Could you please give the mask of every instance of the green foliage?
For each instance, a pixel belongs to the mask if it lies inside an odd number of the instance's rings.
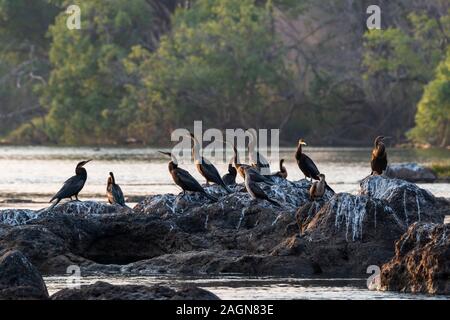
[[[125,87],[129,81],[124,71],[122,60],[127,56],[132,45],[139,43],[148,44],[147,36],[152,27],[152,12],[145,0],[128,1],[118,0],[113,4],[100,0],[91,0],[80,3],[82,15],[82,30],[68,30],[66,26],[66,15],[61,13],[49,30],[52,41],[49,55],[52,69],[48,85],[41,88],[41,103],[49,109],[46,130],[51,140],[62,144],[119,143],[126,139],[126,127],[131,115],[124,114],[119,106],[125,93]]]
[[[435,77],[425,88],[423,96],[419,103],[416,118],[416,127],[408,133],[410,138],[418,142],[427,143],[444,147],[450,144],[450,46],[446,58],[441,62],[437,68]]]
[[[280,43],[273,29],[270,3],[266,6],[256,6],[252,0],[198,0],[190,10],[180,9],[175,13],[173,32],[161,39],[160,46],[156,52],[150,54],[140,47],[135,47],[125,64],[130,72],[138,72],[138,77],[142,79],[141,88],[131,87],[130,95],[138,94],[137,109],[142,110],[148,117],[139,118],[152,127],[157,125],[168,129],[192,124],[197,118],[205,121],[207,125],[222,128],[239,126],[246,127],[254,125],[266,126],[277,123],[286,104],[281,92],[286,89],[290,74],[285,67]],[[162,134],[167,137],[167,132],[159,133],[154,130],[151,135]]]

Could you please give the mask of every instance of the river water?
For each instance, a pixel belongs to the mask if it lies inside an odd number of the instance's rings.
[[[137,197],[161,193],[176,193],[180,191],[173,183],[167,171],[167,160],[152,148],[109,148],[21,147],[4,147],[0,148],[0,209],[11,208],[42,208],[48,206],[47,202],[67,178],[73,175],[76,163],[82,160],[93,159],[86,167],[89,179],[80,195],[80,199],[105,201],[106,180],[109,172],[113,171],[126,196],[135,198],[128,204],[132,206]],[[202,278],[179,276],[161,276],[129,277],[116,275],[110,276],[82,277],[82,284],[89,284],[101,280],[116,284],[163,284],[173,287],[189,284],[193,284],[211,291],[223,299],[450,299],[450,297],[435,297],[431,296],[369,291],[365,284],[365,279],[310,279],[288,278],[249,278],[237,276],[206,277]],[[308,148],[304,150],[316,163],[320,170],[326,174],[328,183],[338,192],[356,193],[359,188],[359,181],[370,173],[370,148]],[[388,150],[390,162],[415,162],[426,165],[435,162],[448,162],[450,158],[450,150],[413,150],[392,148]],[[294,160],[294,149],[281,149],[279,158],[285,158],[290,180],[297,180],[303,177]],[[450,183],[419,184],[430,191],[435,195],[450,198]],[[47,277],[45,280],[51,293],[66,287],[66,277]],[[186,163],[181,166],[189,171],[203,183],[193,164]],[[227,163],[216,163],[221,174],[226,173]],[[276,163],[272,163],[272,171],[278,170]]]

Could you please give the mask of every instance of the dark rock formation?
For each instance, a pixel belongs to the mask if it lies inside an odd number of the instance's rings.
[[[153,286],[151,287],[139,285],[114,285],[104,282],[99,281],[91,285],[83,286],[78,289],[64,289],[51,296],[51,300],[220,300],[217,296],[206,290],[195,287],[189,287],[176,290],[163,286]]]
[[[58,206],[52,210],[41,211],[35,216],[26,212],[27,219],[4,219],[4,225],[0,224],[0,251],[15,249],[22,251],[39,270],[46,274],[65,274],[69,265],[80,265],[83,275],[100,272],[133,274],[178,273],[241,273],[249,275],[290,275],[305,276],[316,274],[349,276],[364,275],[368,264],[384,264],[394,255],[394,242],[401,237],[411,222],[420,221],[443,223],[443,213],[449,207],[434,197],[430,193],[402,180],[375,176],[362,181],[360,195],[326,193],[324,199],[311,203],[308,194],[310,182],[303,180],[295,182],[274,178],[275,186],[261,185],[269,196],[282,204],[283,210],[267,202],[252,200],[241,184],[233,186],[234,194],[227,194],[218,186],[207,186],[206,191],[220,198],[218,202],[211,202],[198,194],[188,194],[184,197],[169,194],[150,196],[140,203],[132,210],[91,202],[75,202]],[[299,226],[303,233],[300,237]],[[0,217],[6,213],[0,211]]]
[[[433,182],[437,180],[436,174],[429,168],[424,167],[415,163],[404,163],[400,164],[393,164],[389,165],[385,173],[386,177],[393,178],[401,179],[405,180],[409,182]]]
[[[5,300],[25,300],[48,299],[49,297],[45,284],[41,276],[37,270],[20,251],[8,251],[0,257],[0,299]]]
[[[381,279],[381,289],[385,290],[420,293],[441,294],[450,294],[450,225],[444,224],[414,223],[402,237],[396,242],[395,249],[395,257],[390,261],[382,266]]]

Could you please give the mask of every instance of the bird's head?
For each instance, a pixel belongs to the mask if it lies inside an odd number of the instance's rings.
[[[160,153],[171,158],[171,161],[169,163],[169,170],[173,170],[172,169],[177,167],[177,160],[174,155],[170,152],[157,151]]]
[[[85,166],[85,165],[91,161],[93,160],[91,158],[90,160],[84,161],[79,162],[76,167],[76,168],[80,168]]]
[[[302,145],[307,146],[307,144],[303,138],[301,139],[299,139],[298,144],[298,145]]]
[[[323,174],[319,174],[320,181],[321,180],[325,180],[325,175]]]
[[[375,145],[377,145],[381,143],[384,143],[386,139],[390,139],[392,137],[378,136],[377,136],[374,142]]]
[[[115,178],[113,172],[110,172],[109,175],[108,179],[108,183],[115,183]]]

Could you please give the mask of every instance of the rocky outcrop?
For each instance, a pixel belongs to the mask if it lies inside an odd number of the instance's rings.
[[[395,249],[395,255],[393,259],[382,266],[381,277],[381,290],[387,290],[418,293],[443,294],[450,294],[450,225],[446,224],[414,223],[402,237],[396,242]]]
[[[83,286],[78,289],[64,289],[52,295],[51,299],[54,300],[220,300],[217,296],[206,290],[195,287],[189,287],[176,290],[163,286],[153,286],[151,287],[139,285],[114,285],[104,282],[99,281],[91,285]]]
[[[394,255],[394,243],[406,230],[409,224],[419,221],[442,223],[446,206],[428,192],[402,180],[374,176],[362,181],[360,194],[333,194],[328,191],[320,201],[310,202],[308,195],[310,182],[303,180],[295,182],[274,178],[275,185],[260,185],[270,196],[282,204],[282,210],[268,202],[252,200],[242,185],[233,186],[233,194],[227,194],[217,186],[206,187],[206,191],[220,198],[219,202],[212,202],[198,194],[188,194],[184,197],[169,194],[150,196],[136,206],[133,210],[90,202],[64,204],[53,209],[41,211],[35,216],[27,213],[28,219],[10,219],[0,226],[0,251],[15,249],[22,251],[39,270],[46,274],[65,274],[69,265],[80,265],[83,275],[100,272],[134,274],[177,273],[195,274],[240,273],[251,275],[289,275],[306,276],[316,274],[349,276],[365,274],[365,269],[370,264],[384,264]]]
[[[401,179],[405,180],[409,182],[425,182],[429,183],[437,180],[436,174],[429,168],[419,165],[416,163],[402,163],[400,164],[393,164],[389,165],[385,173],[386,177]]]
[[[49,298],[47,290],[43,279],[38,271],[20,251],[8,251],[0,257],[0,299],[5,300],[36,300],[47,299]]]

